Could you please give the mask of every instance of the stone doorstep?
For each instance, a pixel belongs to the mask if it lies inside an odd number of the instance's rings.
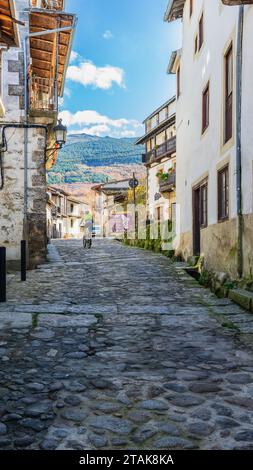
[[[240,306],[253,313],[253,293],[243,289],[230,289],[229,292],[228,296],[231,300],[240,305]]]

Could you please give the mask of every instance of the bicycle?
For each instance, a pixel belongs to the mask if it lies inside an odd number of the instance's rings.
[[[88,248],[86,249],[91,249],[92,243],[92,236],[91,231],[86,229],[83,236],[83,247],[84,249]]]

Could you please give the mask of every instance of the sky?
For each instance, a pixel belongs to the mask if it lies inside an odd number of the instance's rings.
[[[77,14],[78,20],[70,62],[67,73],[64,97],[61,104],[61,115],[70,132],[83,132],[93,135],[119,137],[137,137],[143,134],[142,122],[149,114],[175,94],[175,77],[166,74],[171,52],[181,47],[181,22],[165,23],[163,17],[169,0],[66,0],[66,11]]]

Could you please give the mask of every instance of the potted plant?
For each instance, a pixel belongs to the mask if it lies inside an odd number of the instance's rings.
[[[168,173],[164,173],[162,174],[160,179],[163,181],[167,180],[168,178]]]

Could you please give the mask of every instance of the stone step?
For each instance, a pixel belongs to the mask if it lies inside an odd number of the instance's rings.
[[[244,308],[252,312],[253,314],[253,292],[248,291],[243,289],[231,289],[229,292],[229,298]]]

